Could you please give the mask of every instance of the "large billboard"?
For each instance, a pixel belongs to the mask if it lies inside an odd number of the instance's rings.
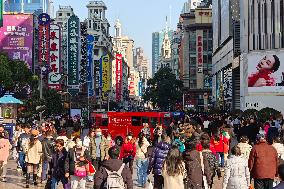
[[[260,52],[256,52],[247,54],[248,74],[248,90],[249,94],[256,93],[263,93],[273,95],[284,95],[284,51],[264,51]]]
[[[119,102],[121,101],[122,93],[122,54],[116,54],[116,101]]]
[[[32,52],[33,42],[33,15],[16,14],[14,15],[4,15],[4,18],[3,27],[0,28],[0,50],[8,53],[9,57],[13,59],[18,59],[22,60],[26,62],[30,69],[32,68],[33,60]]]
[[[107,97],[110,90],[110,56],[108,55],[106,55],[101,57],[100,72],[101,72],[100,85],[103,100],[107,100]]]
[[[48,86],[50,89],[61,90],[61,82],[60,84],[61,76],[61,33],[61,29],[59,25],[51,24],[50,27],[50,62],[48,78]]]

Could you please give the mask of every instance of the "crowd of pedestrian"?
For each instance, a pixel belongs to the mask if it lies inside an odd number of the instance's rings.
[[[158,124],[154,130],[150,129],[148,124],[144,123],[143,128],[137,137],[132,132],[127,133],[122,146],[117,146],[110,133],[102,133],[101,129],[95,125],[90,128],[87,136],[82,136],[79,130],[74,128],[64,129],[56,127],[54,122],[50,121],[45,122],[35,127],[28,124],[17,125],[11,142],[3,126],[0,126],[0,174],[3,182],[7,182],[7,164],[10,155],[16,160],[18,167],[26,181],[25,185],[28,189],[32,183],[36,185],[43,184],[48,189],[56,189],[60,182],[65,189],[85,189],[87,181],[96,189],[110,188],[125,189],[130,189],[134,188],[133,179],[134,169],[137,168],[137,187],[143,188],[166,189],[178,188],[191,189],[206,189],[213,188],[216,179],[223,180],[223,189],[247,189],[251,187],[258,189],[279,189],[284,188],[284,149],[283,141],[284,131],[284,122],[282,116],[273,116],[264,122],[254,116],[244,117],[239,116],[221,115],[206,116],[202,115],[191,115],[182,120],[175,120],[167,127]]]

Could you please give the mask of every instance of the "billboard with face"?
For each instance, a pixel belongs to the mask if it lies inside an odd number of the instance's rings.
[[[4,15],[4,20],[3,27],[0,28],[0,50],[5,52],[8,53],[9,57],[13,59],[19,59],[25,61],[29,67],[30,68],[32,68],[33,58],[32,54],[33,40],[33,15],[16,14],[14,15]]]
[[[248,90],[249,94],[254,93],[263,93],[277,95],[284,95],[284,51],[264,51],[262,52],[251,53],[247,55],[248,67]]]

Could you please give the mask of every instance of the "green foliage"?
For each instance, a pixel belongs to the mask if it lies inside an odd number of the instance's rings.
[[[248,109],[244,111],[242,115],[245,117],[255,116],[256,115],[258,111],[255,109]]]
[[[179,80],[177,80],[175,75],[173,74],[171,69],[166,67],[161,69],[155,74],[154,78],[148,80],[147,85],[146,91],[143,97],[143,98],[145,102],[151,102],[154,108],[158,107],[163,111],[173,110],[176,103],[178,103],[182,101],[182,94],[183,82]]]
[[[258,113],[258,117],[264,122],[270,119],[270,116],[276,116],[276,117],[281,114],[280,112],[272,108],[269,108],[268,107],[261,109]]]
[[[33,75],[33,74],[24,61],[18,60],[13,60],[9,58],[7,54],[4,53],[0,53],[0,83],[6,92],[7,91],[15,93],[15,97],[22,99],[23,99],[27,98],[28,90],[29,92],[32,88],[37,86],[37,84],[38,78]]]
[[[63,114],[64,110],[63,105],[61,99],[61,95],[56,92],[58,91],[54,90],[45,90],[43,94],[44,100],[45,110],[44,115],[47,116],[53,116]]]

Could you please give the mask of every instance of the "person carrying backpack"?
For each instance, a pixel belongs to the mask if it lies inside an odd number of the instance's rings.
[[[101,189],[105,188],[110,189],[133,189],[133,183],[131,171],[129,167],[125,165],[122,161],[118,159],[119,157],[120,152],[118,147],[115,146],[110,148],[108,152],[109,154],[110,159],[103,162],[102,166],[99,169],[96,173],[95,178],[95,184],[94,189]]]

